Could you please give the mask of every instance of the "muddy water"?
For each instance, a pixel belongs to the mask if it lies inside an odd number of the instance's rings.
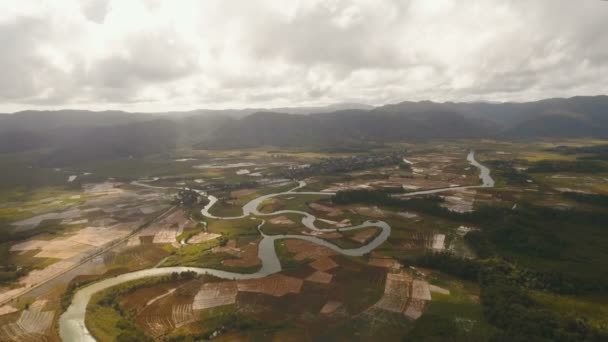
[[[189,267],[177,267],[153,268],[124,274],[95,283],[80,290],[75,294],[72,303],[64,314],[60,317],[59,324],[60,335],[63,341],[95,341],[85,325],[86,306],[95,293],[126,282],[143,278],[166,275],[176,272],[192,271],[201,274],[207,274],[226,279],[250,279],[264,277],[281,271],[281,265],[275,249],[275,241],[283,239],[296,239],[305,240],[331,249],[339,253],[351,256],[361,256],[369,253],[386,241],[390,234],[391,228],[386,222],[373,220],[367,221],[360,225],[343,228],[339,230],[353,230],[371,227],[376,227],[381,230],[380,234],[363,247],[349,249],[344,249],[322,239],[313,236],[295,235],[267,235],[263,233],[262,228],[264,222],[263,219],[258,228],[262,236],[258,251],[262,266],[256,273],[244,274],[205,268]],[[330,196],[334,193],[314,192],[294,192],[307,184],[300,182],[297,188],[284,192],[266,195],[256,198],[243,206],[243,215],[235,217],[216,217],[208,212],[217,201],[215,197],[209,196],[210,202],[201,212],[205,217],[223,219],[234,219],[243,218],[251,215],[264,216],[271,216],[292,213],[303,215],[302,222],[307,228],[317,231],[333,231],[338,230],[333,228],[325,229],[316,227],[314,223],[317,218],[309,213],[300,211],[284,210],[271,213],[260,213],[257,208],[265,200],[273,197],[289,195],[326,195]],[[475,160],[473,150],[466,158],[472,165],[480,169],[480,177],[482,185],[467,187],[494,187],[494,181],[490,175],[490,170]],[[409,196],[453,190],[456,188],[445,188],[406,194]]]

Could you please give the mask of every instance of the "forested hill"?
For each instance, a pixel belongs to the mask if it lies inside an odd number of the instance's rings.
[[[274,146],[302,146],[357,142],[385,142],[407,140],[494,137],[509,139],[552,137],[608,137],[608,96],[596,96],[594,97],[575,97],[567,99],[553,99],[524,103],[439,103],[427,101],[417,102],[407,102],[379,107],[371,110],[343,110],[325,114],[309,115],[292,115],[277,113],[257,113],[238,120],[233,120],[221,126],[197,146],[204,148],[221,148],[252,147],[265,145]]]
[[[516,139],[551,137],[585,137],[608,138],[608,96],[553,99],[524,103],[467,103],[405,102],[377,107],[354,104],[344,104],[324,107],[278,108],[260,111],[256,109],[224,110],[197,110],[185,112],[151,113],[131,113],[119,111],[95,112],[80,110],[44,111],[26,111],[8,115],[0,115],[0,153],[18,152],[42,148],[61,152],[61,156],[49,159],[60,163],[96,156],[100,158],[130,155],[143,155],[162,152],[177,146],[194,146],[198,148],[240,148],[264,146],[293,147],[317,146],[322,147],[345,147],[387,142],[458,138],[493,138]]]

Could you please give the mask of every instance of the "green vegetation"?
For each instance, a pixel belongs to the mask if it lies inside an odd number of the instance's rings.
[[[120,296],[130,293],[141,287],[148,286],[154,286],[162,283],[179,279],[191,279],[197,276],[193,273],[189,272],[183,272],[179,274],[175,273],[170,276],[142,279],[118,285],[95,294],[91,299],[87,307],[87,311],[85,323],[87,328],[96,339],[100,341],[122,341],[120,342],[152,341],[152,339],[146,336],[137,326],[134,320],[133,313],[123,309],[119,302]]]
[[[586,173],[599,173],[608,171],[608,165],[603,162],[591,160],[563,161],[559,160],[541,160],[531,165],[527,171],[531,173],[550,173],[563,172]]]
[[[286,245],[285,239],[280,239],[274,241],[275,249],[276,253],[280,261],[282,269],[286,271],[297,269],[313,261],[309,259],[297,260],[293,258],[294,254],[290,253]]]
[[[507,341],[602,341],[608,338],[608,331],[598,329],[587,322],[564,315],[549,309],[539,301],[535,300],[530,294],[529,288],[538,284],[538,280],[535,280],[534,275],[498,259],[491,259],[478,261],[456,258],[447,253],[435,255],[428,255],[414,262],[420,265],[438,269],[454,276],[478,281],[481,288],[481,299],[485,319],[498,329],[492,340]]]
[[[606,208],[608,205],[608,195],[595,194],[591,194],[572,192],[566,192],[561,194],[566,198],[582,203],[589,204]]]
[[[212,339],[213,336],[219,336],[229,333],[245,333],[249,336],[266,335],[282,328],[283,323],[270,322],[254,318],[252,315],[247,315],[238,311],[235,305],[227,305],[219,307],[203,310],[194,326],[189,329],[176,329],[163,339],[167,342],[174,342],[208,340]],[[193,333],[194,328],[197,332]]]

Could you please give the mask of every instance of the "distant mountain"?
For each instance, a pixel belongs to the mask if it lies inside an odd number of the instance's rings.
[[[177,146],[177,126],[175,122],[163,119],[137,122],[112,126],[90,127],[77,127],[61,128],[51,131],[47,136],[53,149],[41,162],[49,166],[59,166],[90,161],[120,158],[141,157],[151,154],[160,153],[169,151]]]
[[[203,148],[230,148],[264,146],[291,146],[324,145],[342,142],[359,142],[363,141],[386,142],[405,140],[494,137],[504,138],[565,137],[593,137],[608,138],[608,96],[596,96],[592,97],[575,97],[567,99],[552,99],[523,103],[438,103],[429,101],[407,102],[382,106],[371,110],[344,110],[322,115],[299,116],[275,113],[257,113],[239,120],[231,121],[220,127],[205,140],[196,146]]]
[[[265,146],[295,147],[300,146],[343,144],[363,142],[375,142],[379,143],[396,141],[441,138],[468,138],[488,136],[493,125],[479,120],[466,119],[458,113],[446,112],[433,112],[414,115],[377,111],[353,110],[345,110],[321,115],[300,115],[277,113],[257,113],[239,120],[232,121],[220,127],[204,141],[196,146],[203,148],[231,148]]]
[[[525,126],[528,121],[531,126],[538,120],[543,121],[553,118],[559,119],[568,116],[573,121],[586,122],[592,126],[606,127],[608,123],[608,96],[579,96],[566,99],[561,98],[555,99],[548,99],[534,102],[512,103],[456,103],[452,102],[438,103],[429,101],[413,102],[404,102],[380,107],[376,110],[404,114],[420,113],[440,111],[448,111],[458,113],[467,118],[489,121],[495,123],[507,136],[511,135],[509,131]],[[537,134],[534,129],[528,128],[529,134],[533,136]],[[598,133],[582,132],[589,135]],[[543,133],[540,126],[538,134]]]
[[[162,152],[174,146],[195,146],[199,148],[239,148],[265,146],[291,147],[314,146],[350,146],[373,143],[435,139],[488,137],[511,139],[546,137],[587,137],[608,138],[608,96],[593,96],[520,103],[438,103],[429,101],[405,102],[377,107],[357,104],[342,104],[321,107],[281,108],[269,110],[247,109],[208,110],[156,113],[131,113],[119,111],[95,112],[80,110],[42,111],[24,111],[9,115],[0,115],[0,153],[18,152],[33,149],[45,148],[67,156],[61,159],[57,153],[48,160],[57,163],[69,163],[90,158],[94,154],[101,158],[121,157]]]

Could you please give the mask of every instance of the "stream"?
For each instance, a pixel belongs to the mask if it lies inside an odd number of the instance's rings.
[[[261,220],[258,229],[262,236],[257,253],[262,266],[256,273],[238,273],[206,268],[190,267],[175,267],[153,268],[132,272],[105,279],[82,288],[76,292],[69,307],[61,316],[59,320],[59,331],[62,341],[96,341],[85,326],[86,307],[92,296],[96,293],[123,283],[147,277],[162,276],[177,272],[191,271],[201,275],[205,274],[225,279],[248,279],[261,278],[281,271],[281,265],[275,249],[275,241],[283,239],[296,239],[305,240],[349,256],[361,256],[369,253],[385,242],[390,235],[392,229],[386,222],[374,220],[368,220],[359,225],[341,228],[317,228],[314,223],[318,219],[313,215],[307,212],[292,210],[283,210],[270,213],[262,213],[258,211],[260,204],[267,199],[280,196],[309,195],[324,195],[331,196],[335,193],[325,192],[299,192],[295,191],[307,185],[301,180],[296,188],[283,192],[270,194],[258,197],[245,204],[242,209],[243,215],[231,217],[217,217],[208,212],[218,200],[215,196],[208,195],[209,202],[201,211],[202,215],[208,218],[231,220],[244,218],[253,215],[258,216],[271,216],[287,214],[298,214],[303,216],[302,224],[309,229],[321,232],[344,231],[355,230],[370,227],[377,227],[382,231],[372,240],[365,245],[357,248],[345,249],[315,236],[299,235],[266,235],[262,230],[265,221]],[[444,188],[406,193],[401,196],[411,196],[436,193],[466,188],[494,187],[494,181],[490,175],[490,170],[475,160],[474,151],[470,151],[467,157],[468,162],[480,170],[481,185]]]

